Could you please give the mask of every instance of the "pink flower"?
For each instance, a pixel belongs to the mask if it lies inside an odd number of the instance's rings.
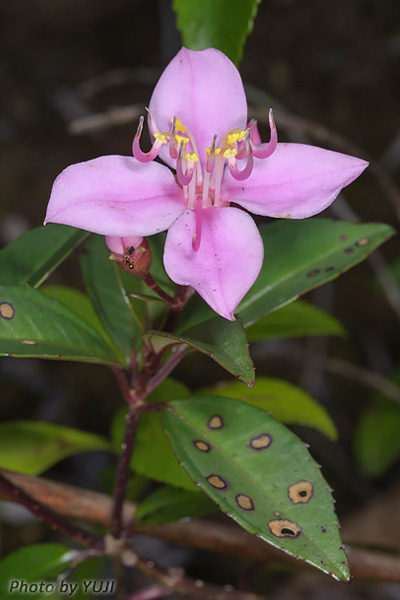
[[[246,98],[239,72],[227,57],[218,50],[191,51],[183,48],[165,69],[153,92],[149,109],[149,127],[155,141],[147,155],[141,151],[139,142],[143,126],[142,117],[133,145],[133,157],[105,156],[70,166],[61,173],[54,183],[45,221],[66,224],[108,236],[122,238],[149,236],[168,229],[164,252],[164,267],[174,283],[192,286],[214,310],[227,319],[233,319],[236,307],[255,281],[262,266],[263,256],[262,240],[254,221],[244,209],[258,215],[299,219],[310,217],[330,205],[342,188],[352,182],[368,165],[361,159],[302,144],[278,144],[275,126],[271,115],[271,138],[269,143],[261,145],[256,123],[247,124]],[[168,166],[153,161],[158,155]]]

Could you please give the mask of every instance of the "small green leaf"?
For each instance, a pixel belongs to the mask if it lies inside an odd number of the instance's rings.
[[[343,337],[346,335],[346,331],[338,320],[314,305],[301,301],[296,301],[264,317],[246,329],[246,333],[250,342],[264,341],[270,339],[276,339],[322,335],[335,335]]]
[[[29,475],[35,475],[39,474],[66,457],[82,452],[100,450],[112,450],[108,440],[98,435],[47,422],[29,421],[21,420],[0,424],[0,468],[16,471]]]
[[[276,309],[294,300],[300,295],[337,277],[342,273],[363,260],[375,249],[394,234],[393,228],[388,225],[378,223],[360,224],[347,223],[325,219],[308,219],[299,221],[281,220],[259,228],[263,238],[265,253],[264,263],[258,279],[239,306],[237,312],[246,327]]]
[[[74,557],[74,552],[59,544],[42,544],[30,545],[17,551],[0,561],[0,598],[11,598],[14,600],[26,600],[29,598],[35,600],[41,596],[40,590],[35,593],[33,586],[31,592],[25,594],[23,588],[21,588],[21,582],[30,583],[48,581],[52,582],[64,570]]]
[[[195,486],[188,476],[178,463],[163,430],[160,413],[151,412],[143,414],[140,419],[136,433],[134,450],[131,461],[131,467],[135,472],[153,480],[190,490],[196,490]],[[176,381],[170,379],[163,382],[148,399],[149,402],[166,401],[173,399],[189,397],[190,393],[186,386]],[[111,430],[111,435],[115,451],[119,454],[124,435],[126,409],[124,408],[115,415]]]
[[[63,225],[50,224],[45,227],[36,228],[26,233],[10,244],[0,252],[0,283],[10,285],[21,285],[28,284],[34,287],[38,287],[87,235],[87,232]]]
[[[57,300],[29,287],[9,286],[0,286],[0,355],[20,357],[38,357],[51,359],[101,363],[120,366],[120,361],[106,341],[90,324]]]
[[[287,424],[306,426],[315,428],[334,442],[338,439],[337,430],[326,409],[301,389],[289,383],[278,379],[258,376],[252,389],[237,381],[229,382],[201,390],[198,394],[210,394],[246,400],[247,403],[270,413],[276,419]]]
[[[198,490],[194,492],[188,490],[175,488],[168,486],[163,486],[158,489],[145,498],[140,504],[135,516],[137,521],[141,524],[159,524],[181,520],[187,518],[192,518],[199,517],[211,512],[215,512],[215,504],[204,494]]]
[[[173,7],[177,15],[177,26],[182,35],[183,45],[190,49],[201,50],[211,47],[217,48],[224,52],[236,65],[240,61],[246,37],[251,32],[260,0],[201,0],[174,0]]]
[[[133,347],[137,349],[141,341],[140,336],[141,330],[131,309],[130,302],[126,295],[123,283],[128,279],[131,287],[129,291],[141,291],[141,283],[140,278],[127,275],[109,259],[109,252],[105,244],[104,238],[100,236],[93,236],[86,247],[86,251],[81,260],[81,264],[88,293],[95,309],[104,327],[115,344],[125,358],[128,364]]]
[[[355,439],[355,452],[358,464],[363,472],[370,477],[377,477],[382,475],[400,459],[400,412],[399,408],[392,406],[379,406],[369,411],[363,415],[357,427]]]
[[[249,385],[254,383],[254,367],[249,354],[247,339],[241,321],[229,321],[221,317],[215,317],[205,323],[188,330],[182,335],[164,332],[151,331],[143,335],[144,342],[157,352],[166,347],[178,344],[185,344],[205,354],[211,358],[227,371]]]
[[[192,478],[220,507],[249,532],[256,534],[265,541],[295,557],[300,558],[340,580],[349,581],[350,577],[349,565],[341,542],[330,490],[318,467],[309,454],[303,442],[265,412],[236,399],[207,396],[190,399],[171,401],[163,413],[165,428],[176,455]]]

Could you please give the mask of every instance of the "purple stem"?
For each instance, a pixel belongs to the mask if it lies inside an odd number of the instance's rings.
[[[173,350],[170,356],[160,368],[157,372],[149,381],[147,388],[148,394],[150,394],[163,382],[179,363],[184,357],[187,347],[181,347],[175,351]]]
[[[129,471],[130,463],[136,431],[139,418],[139,414],[135,406],[131,405],[128,411],[124,439],[120,449],[122,450],[118,466],[114,491],[114,498],[111,525],[111,532],[114,538],[120,539],[122,534],[122,511]]]

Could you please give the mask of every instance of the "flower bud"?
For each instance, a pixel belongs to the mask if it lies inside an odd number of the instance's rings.
[[[106,243],[111,253],[109,258],[117,263],[122,270],[132,275],[141,276],[149,271],[151,263],[151,251],[146,238],[140,237],[118,237],[106,236]]]

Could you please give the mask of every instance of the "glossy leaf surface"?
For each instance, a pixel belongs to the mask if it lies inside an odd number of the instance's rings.
[[[278,220],[260,227],[265,249],[264,263],[258,279],[240,304],[236,312],[237,316],[241,317],[246,328],[266,315],[291,302],[312,289],[320,286],[337,277],[366,258],[368,254],[393,235],[394,231],[390,226],[379,223],[357,224],[313,218],[304,220]],[[213,317],[212,311],[196,293],[184,309],[177,325],[176,331],[185,334],[189,328],[210,321]]]
[[[131,461],[131,469],[138,473],[156,481],[169,484],[173,486],[191,490],[196,490],[195,486],[184,470],[179,465],[164,432],[160,413],[151,412],[141,415],[136,434],[134,450]],[[159,402],[188,397],[190,393],[186,386],[174,380],[165,380],[148,399],[149,402]],[[124,407],[116,416],[113,421],[111,435],[115,450],[119,454],[125,428],[125,420],[126,410]]]
[[[0,467],[29,475],[38,475],[64,458],[81,452],[111,449],[109,441],[101,436],[52,423],[35,421],[13,421],[0,424]]]
[[[246,329],[247,336],[250,342],[264,341],[270,339],[277,339],[310,336],[330,335],[345,336],[346,332],[340,322],[332,316],[314,305],[301,301],[297,301],[282,307],[276,311],[269,314]]]
[[[347,558],[343,550],[329,487],[302,441],[265,412],[238,400],[209,396],[204,396],[191,399],[171,401],[163,413],[165,428],[177,457],[192,478],[216,503],[245,529],[292,556],[300,558],[340,580],[349,581],[350,575]]]
[[[108,344],[113,344],[112,343],[108,335],[95,311],[91,302],[87,295],[76,289],[67,286],[59,285],[45,285],[40,288],[40,291],[48,296],[56,299],[77,314],[86,321],[104,337]]]
[[[177,335],[170,333],[151,331],[143,336],[146,344],[157,351],[163,348],[177,344],[185,344],[205,354],[211,358],[227,371],[249,385],[254,383],[254,367],[249,354],[247,339],[242,324],[239,320],[235,321],[229,321],[220,317],[215,317],[205,323],[186,331],[184,335]]]
[[[237,65],[241,57],[246,36],[251,32],[258,5],[261,0],[201,0],[174,0],[173,7],[177,15],[177,27],[181,33],[184,46],[194,50],[200,50],[211,47],[217,48],[224,52]]]
[[[192,491],[167,486],[163,486],[158,489],[145,498],[140,504],[135,516],[138,522],[142,524],[158,524],[176,521],[187,518],[195,518],[214,511],[216,507],[214,503],[203,493],[198,490]]]
[[[11,581],[37,582],[46,581],[54,582],[55,578],[64,570],[74,557],[75,553],[64,546],[57,544],[48,543],[44,544],[29,545],[9,555],[0,561],[0,597],[5,599],[10,597],[14,600],[26,600],[27,598],[36,599],[43,595],[39,592],[26,593],[15,588],[10,592]]]
[[[50,224],[45,227],[36,228],[29,231],[10,244],[0,252],[0,283],[10,285],[21,285],[28,284],[34,287],[38,287],[87,235],[87,232],[63,225]]]
[[[237,312],[246,326],[266,315],[266,314],[295,299],[300,295],[333,279],[367,257],[369,253],[393,235],[394,231],[390,226],[378,223],[360,224],[347,223],[325,219],[310,219],[298,221],[281,220],[259,228],[263,238],[265,253],[264,263],[258,279],[239,306]]]
[[[335,426],[326,409],[322,406],[308,394],[296,386],[280,379],[258,376],[252,389],[237,381],[232,381],[206,389],[200,390],[200,394],[207,394],[218,395],[243,400],[252,405],[265,411],[269,411],[274,418],[287,424],[306,426],[316,429],[333,441],[337,440],[338,434]]]
[[[30,287],[8,286],[0,286],[0,355],[20,357],[37,357],[61,360],[75,360],[86,362],[102,363],[120,366],[120,362],[112,349],[107,343],[103,336],[87,322],[63,304]]]
[[[122,280],[129,279],[132,289],[141,290],[139,278],[127,275],[123,279],[124,274],[122,270],[109,259],[109,252],[102,236],[93,236],[86,247],[86,251],[81,260],[81,264],[88,293],[95,309],[104,327],[113,341],[125,358],[126,362],[129,362],[131,351],[140,341],[141,329],[131,309],[130,302],[126,295]]]

